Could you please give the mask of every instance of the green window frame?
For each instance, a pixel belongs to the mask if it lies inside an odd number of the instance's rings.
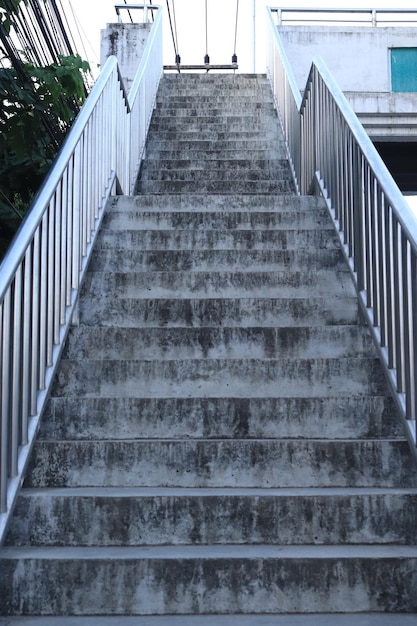
[[[417,47],[405,47],[401,48],[391,48],[390,54],[391,64],[391,87],[393,92],[417,92]]]

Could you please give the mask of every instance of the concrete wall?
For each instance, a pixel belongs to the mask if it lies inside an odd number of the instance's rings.
[[[417,28],[391,27],[303,26],[282,26],[278,28],[300,91],[304,90],[312,60],[316,56],[321,56],[370,135],[376,139],[390,138],[407,140],[416,137],[417,129],[417,93],[392,93],[391,87],[390,49],[394,47],[417,47]]]
[[[100,62],[102,67],[107,58],[112,55],[117,57],[125,85],[126,90],[129,91],[140,62],[152,24],[148,23],[139,24],[123,23],[116,23],[112,24],[108,24],[106,29],[101,31],[101,47]]]
[[[319,26],[281,26],[279,30],[298,84],[303,90],[312,59],[316,55],[321,55],[343,91],[391,92],[390,67],[390,47],[417,47],[417,28],[394,28]]]

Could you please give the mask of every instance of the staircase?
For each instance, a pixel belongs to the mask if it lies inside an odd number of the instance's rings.
[[[166,75],[162,81],[136,197],[115,199],[105,218],[80,302],[80,324],[72,330],[0,561],[0,625],[19,622],[10,616],[43,616],[41,624],[61,624],[60,616],[80,616],[67,624],[203,625],[342,624],[410,624],[417,610],[416,473],[367,330],[358,324],[356,297],[323,202],[315,197],[296,197],[267,80],[262,75]]]

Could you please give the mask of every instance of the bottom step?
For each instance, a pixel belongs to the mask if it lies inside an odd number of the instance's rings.
[[[216,615],[206,616],[175,616],[125,617],[120,616],[114,617],[40,617],[21,617],[0,619],[0,626],[138,626],[335,626],[414,626],[417,622],[417,614],[376,614],[355,614],[351,615],[337,614],[332,614],[265,616],[245,616],[241,615],[231,616]]]
[[[161,615],[253,614],[344,613],[348,610],[360,613],[379,611],[404,613],[417,611],[417,546],[284,546],[262,545],[254,546],[181,546],[103,548],[3,548],[0,561],[0,596],[3,615],[154,615],[156,610]]]

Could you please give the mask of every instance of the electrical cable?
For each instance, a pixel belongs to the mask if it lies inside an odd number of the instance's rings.
[[[237,64],[238,58],[237,60],[236,48],[237,36],[238,20],[239,4],[239,0],[236,0],[236,13],[235,30],[234,45],[232,58],[232,62],[233,64]]]
[[[166,0],[167,9],[169,21],[171,32],[173,43],[175,55],[175,61],[178,67],[180,62],[180,57],[178,51],[177,45],[174,34],[174,30],[173,30],[171,14],[169,4],[169,0]]]
[[[177,51],[176,60],[177,66],[180,62],[179,49],[178,43],[178,39],[176,21],[175,2],[176,1],[172,0],[173,11],[174,25],[175,34]]]
[[[208,53],[208,23],[207,14],[208,16],[207,9],[207,0],[205,0],[205,28],[206,48],[206,53],[204,58],[204,62],[205,64],[209,64],[210,63],[210,59]]]
[[[131,14],[130,10],[127,11],[130,19],[131,23],[133,23],[132,15]],[[127,0],[124,0],[124,4],[127,5]]]

